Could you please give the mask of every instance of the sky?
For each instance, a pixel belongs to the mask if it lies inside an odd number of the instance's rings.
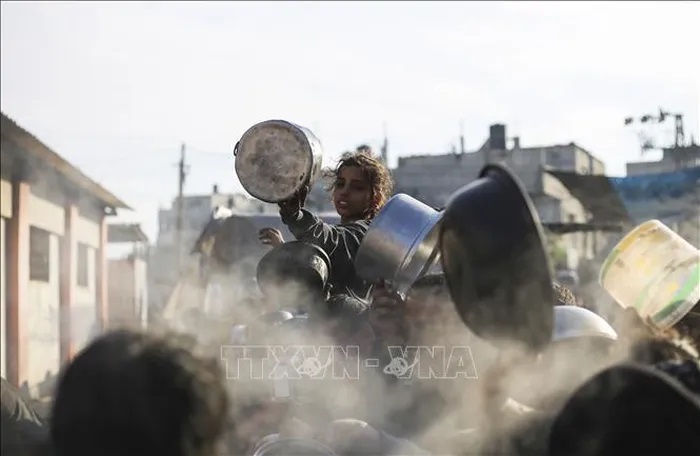
[[[697,50],[700,2],[351,2],[13,2],[1,2],[0,103],[3,112],[135,209],[119,215],[119,220],[141,222],[147,234],[155,241],[158,207],[168,207],[177,191],[177,167],[181,143],[185,143],[189,170],[184,193],[207,194],[216,183],[221,191],[242,192],[233,167],[232,147],[250,125],[277,117],[311,128],[324,144],[324,164],[331,164],[341,152],[366,142],[378,149],[386,129],[392,166],[399,156],[447,153],[463,131],[467,150],[477,149],[486,140],[490,123],[505,123],[508,136],[519,136],[523,147],[575,142],[605,161],[609,175],[624,175],[625,162],[656,158],[658,152],[641,157],[636,126],[624,127],[623,118],[658,112],[659,107],[684,114],[686,134],[700,139],[700,61]],[[673,140],[673,123],[650,130],[663,144]]]

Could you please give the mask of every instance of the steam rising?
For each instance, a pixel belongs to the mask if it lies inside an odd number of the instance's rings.
[[[469,347],[478,378],[411,378],[410,382],[388,385],[381,369],[364,367],[363,357],[375,357],[368,351],[372,341],[353,339],[360,347],[360,360],[354,360],[351,352],[317,353],[321,366],[328,361],[327,371],[345,373],[347,378],[324,374],[320,379],[292,380],[290,393],[298,403],[307,404],[304,421],[315,426],[326,427],[332,418],[355,418],[367,421],[392,433],[400,434],[402,423],[407,430],[402,436],[424,447],[447,454],[462,451],[466,440],[475,453],[479,447],[485,451],[496,445],[507,445],[503,439],[514,434],[542,412],[554,413],[577,387],[601,369],[629,358],[630,348],[647,335],[630,331],[620,319],[619,307],[597,286],[591,284],[585,293],[594,310],[609,320],[623,336],[616,342],[587,338],[551,344],[543,353],[532,354],[515,345],[498,349],[471,333],[462,322],[445,288],[424,292],[417,290],[412,294],[404,310],[412,325],[408,345],[435,347]],[[266,327],[256,320],[265,313],[280,309],[293,311],[302,308],[312,315],[323,315],[325,305],[317,293],[281,279],[264,297],[256,287],[249,271],[233,267],[222,269],[212,275],[208,285],[217,287],[216,300],[209,294],[206,313],[201,305],[208,291],[200,280],[192,276],[179,285],[177,302],[171,303],[162,324],[194,335],[204,347],[227,363],[227,356],[220,347],[229,345],[230,329],[235,325],[249,325],[250,343],[266,345],[329,347],[347,343],[347,339],[339,338],[343,325],[324,324],[311,327],[291,325],[274,328]],[[283,420],[287,406],[283,399],[250,415],[241,411],[253,405],[274,403],[275,383],[269,380],[228,379],[228,384],[234,410],[236,439],[252,443],[266,435],[277,431]],[[423,410],[433,414],[411,430],[409,421]]]

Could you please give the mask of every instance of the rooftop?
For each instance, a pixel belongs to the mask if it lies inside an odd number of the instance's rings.
[[[614,188],[608,176],[602,175],[582,175],[574,172],[553,170],[547,170],[547,173],[553,176],[560,181],[575,198],[579,200],[592,217],[591,223],[598,224],[607,224],[626,223],[630,222],[630,217],[621,198]]]
[[[113,208],[131,209],[127,204],[83,173],[76,167],[67,161],[18,124],[4,113],[2,113],[0,133],[2,137],[10,141],[26,154],[48,164],[62,176],[82,190],[94,196],[100,201]]]
[[[148,238],[142,230],[139,224],[108,224],[108,243],[119,243],[148,242]]]
[[[558,144],[542,146],[535,146],[519,147],[518,151],[529,151],[574,147],[583,151],[597,160],[602,161],[588,150],[574,142],[571,142],[567,144]],[[446,152],[447,153],[431,154],[424,154],[406,155],[399,158],[401,159],[420,159],[440,157],[460,155],[460,153]],[[481,151],[481,148],[471,151],[466,151],[463,155],[468,155],[475,154]],[[511,148],[507,150],[512,152],[517,149]]]

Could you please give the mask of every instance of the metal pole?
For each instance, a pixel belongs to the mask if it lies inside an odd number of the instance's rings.
[[[178,275],[181,276],[183,271],[183,193],[186,174],[185,169],[185,146],[184,142],[181,146],[181,156],[178,168],[179,171],[178,176],[178,195],[177,202],[176,225],[176,243],[177,253]]]

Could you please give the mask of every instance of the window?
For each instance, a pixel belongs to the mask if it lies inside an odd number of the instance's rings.
[[[50,282],[50,233],[37,227],[31,226],[30,229],[30,280],[46,282]]]
[[[88,259],[89,247],[82,243],[78,243],[77,250],[77,285],[81,287],[89,287],[88,263]]]

